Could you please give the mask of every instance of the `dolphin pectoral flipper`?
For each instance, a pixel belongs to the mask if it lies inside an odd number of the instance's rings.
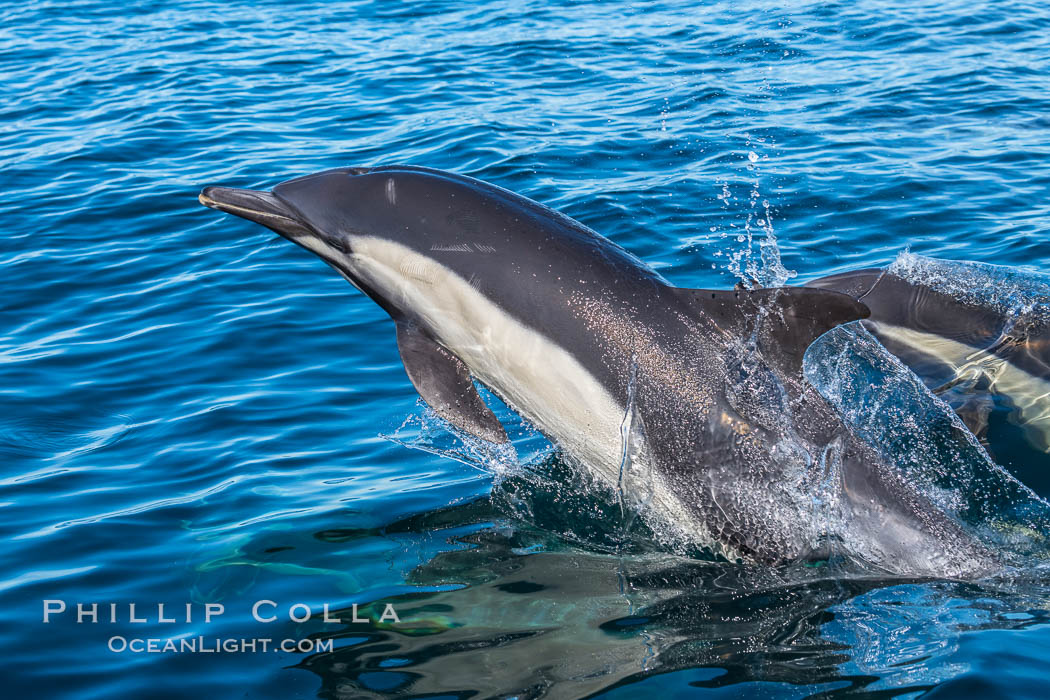
[[[427,404],[440,416],[456,427],[478,437],[492,442],[503,443],[508,441],[505,429],[493,413],[484,402],[473,383],[468,369],[461,360],[410,322],[397,322],[397,343],[405,369],[413,385]]]
[[[735,289],[731,290],[675,289],[678,296],[713,320],[726,331],[737,334],[748,334],[756,330],[764,351],[787,372],[800,373],[805,351],[817,338],[838,325],[868,318],[871,312],[864,303],[849,295],[828,290],[797,287],[781,287],[750,290]]]

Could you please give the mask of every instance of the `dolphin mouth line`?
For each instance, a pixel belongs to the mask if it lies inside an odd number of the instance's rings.
[[[261,216],[277,220],[282,220],[294,223],[298,223],[297,221],[289,217],[278,214],[248,208],[226,203],[222,203],[208,197],[202,193],[198,197],[199,202],[204,206],[226,212],[240,215],[246,218],[253,218]]]
[[[311,234],[310,230],[280,198],[270,192],[211,186],[203,189],[198,197],[198,201],[204,206],[235,215],[263,225],[285,237],[292,238]]]

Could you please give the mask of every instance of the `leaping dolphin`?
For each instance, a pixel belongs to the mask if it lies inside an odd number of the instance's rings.
[[[318,256],[390,314],[408,378],[431,408],[456,428],[489,441],[507,441],[505,430],[474,387],[475,378],[598,477],[626,492],[661,530],[725,557],[775,563],[840,554],[884,574],[964,577],[989,568],[992,555],[871,448],[850,433],[834,410],[801,375],[802,355],[813,340],[834,326],[868,317],[868,307],[846,294],[807,287],[723,291],[675,288],[628,252],[574,220],[527,198],[469,177],[418,167],[339,168],[283,182],[269,192],[207,186],[199,196],[201,204],[260,223]]]
[[[965,400],[953,406],[973,432],[980,437],[986,428],[990,401],[984,401],[988,395],[1000,395],[1012,405],[1011,420],[1022,427],[1030,444],[1043,453],[1050,453],[1050,325],[1045,306],[1030,310],[1005,308],[967,295],[952,295],[923,280],[897,274],[893,266],[844,272],[813,280],[807,286],[847,293],[868,306],[872,315],[862,323],[937,394],[955,389]]]

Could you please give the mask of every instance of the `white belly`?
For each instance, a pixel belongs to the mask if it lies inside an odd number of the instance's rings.
[[[398,307],[411,311],[437,340],[459,357],[479,380],[497,392],[515,410],[569,452],[615,484],[619,469],[622,448],[619,432],[625,409],[571,354],[550,339],[506,313],[463,278],[431,258],[388,240],[369,237],[354,237],[351,242],[353,253],[351,260],[355,274]],[[476,257],[482,266],[492,254],[462,252]]]

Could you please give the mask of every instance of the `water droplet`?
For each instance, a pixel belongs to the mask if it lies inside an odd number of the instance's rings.
[[[758,154],[753,151],[750,151],[747,156],[748,160],[752,163],[756,163],[759,159],[759,158]]]

